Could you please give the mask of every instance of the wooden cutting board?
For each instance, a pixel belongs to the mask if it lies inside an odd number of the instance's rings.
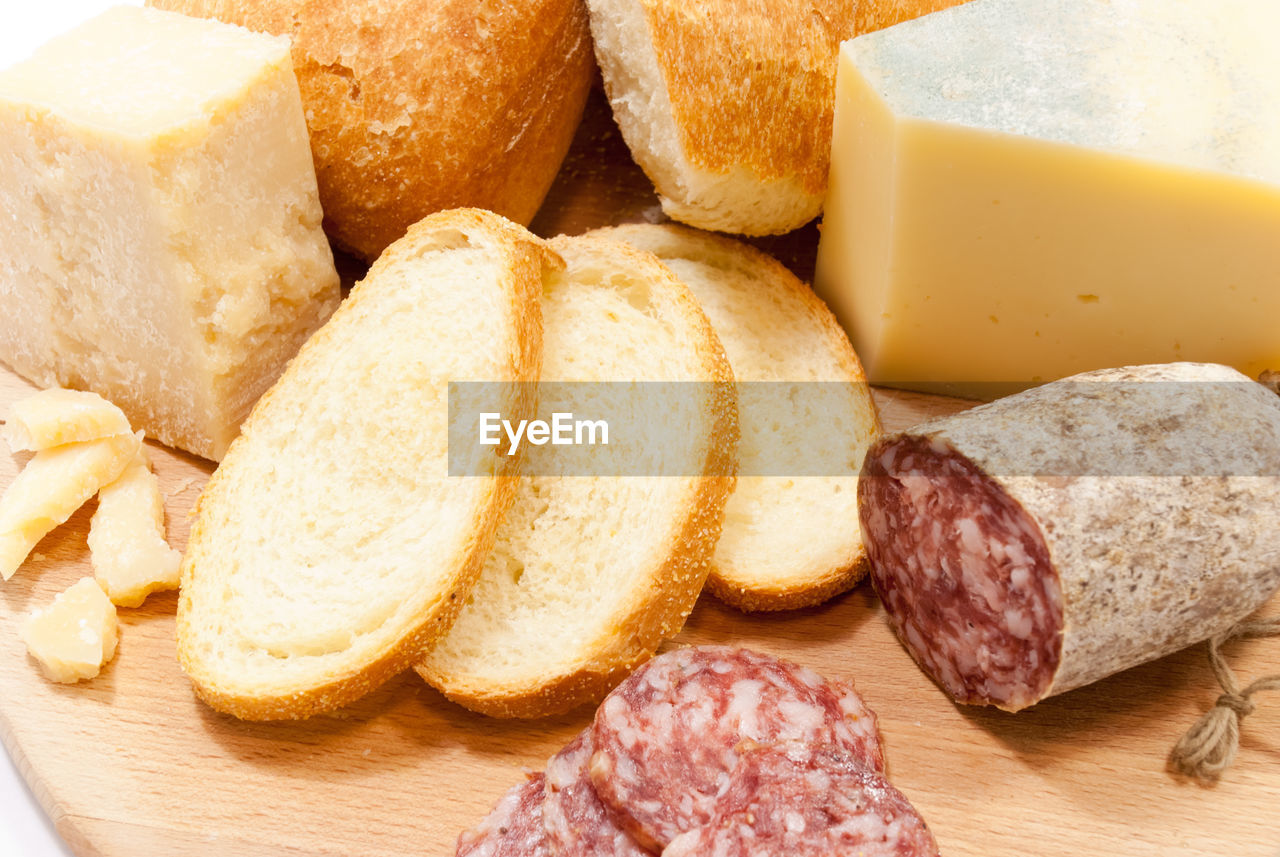
[[[120,653],[96,680],[70,687],[45,682],[16,636],[21,616],[90,571],[86,540],[91,504],[40,543],[32,560],[0,590],[0,736],[36,795],[76,854],[121,857],[150,854],[255,857],[259,855],[452,855],[457,832],[481,818],[500,794],[561,747],[589,722],[590,709],[535,723],[483,719],[451,704],[408,673],[347,709],[300,723],[249,724],[215,713],[195,700],[174,658],[173,593],[152,596],[141,609],[122,609]],[[923,813],[948,857],[1043,857],[1123,854],[1129,857],[1280,857],[1280,700],[1260,698],[1263,708],[1246,721],[1240,759],[1218,785],[1206,788],[1168,774],[1164,761],[1171,745],[1218,694],[1202,645],[1014,714],[952,705],[919,671],[894,639],[874,594],[866,585],[819,608],[776,615],[744,616],[704,596],[678,643],[734,642],[783,655],[828,675],[853,679],[879,716],[893,780]],[[544,234],[658,216],[653,195],[626,157],[597,94],[565,170],[533,227]],[[165,491],[170,542],[185,545],[190,511],[212,465],[151,444],[151,455]],[[891,429],[968,406],[966,402],[877,390],[883,421]],[[1227,653],[1243,677],[1280,669],[1280,640],[1232,644]],[[807,278],[813,269],[814,228],[762,243]],[[32,388],[0,368],[0,413]],[[0,454],[0,490],[25,460]]]

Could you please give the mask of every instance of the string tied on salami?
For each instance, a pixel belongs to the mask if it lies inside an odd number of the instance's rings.
[[[1232,764],[1238,752],[1241,720],[1256,710],[1253,696],[1262,691],[1280,691],[1280,674],[1259,678],[1242,689],[1221,652],[1222,646],[1230,640],[1280,636],[1280,616],[1269,619],[1243,621],[1209,640],[1210,665],[1223,690],[1212,708],[1193,725],[1172,750],[1169,761],[1173,768],[1183,774],[1203,780],[1213,781]]]
[[[1261,373],[1258,379],[1258,382],[1280,395],[1280,371],[1274,370],[1266,370]]]

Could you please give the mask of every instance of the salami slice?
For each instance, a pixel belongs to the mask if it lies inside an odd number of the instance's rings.
[[[558,857],[651,857],[651,853],[644,849],[616,823],[612,815],[598,797],[588,775],[589,762],[594,750],[589,727],[548,762],[546,770],[546,796],[543,808],[543,819],[551,852]]]
[[[837,747],[876,771],[884,768],[875,717],[850,685],[828,682],[809,670],[761,653],[726,647],[678,649],[651,660],[615,689],[601,704],[592,727],[593,754],[589,773],[600,799],[616,813],[621,824],[644,846],[659,851],[681,832],[707,824],[717,795],[723,791],[744,741],[763,744],[781,741],[797,741]]]
[[[955,700],[1015,710],[1213,636],[1261,606],[1280,586],[1280,397],[1231,369],[1203,364],[1167,364],[1086,373],[880,439],[867,454],[859,484],[860,519],[872,566],[872,580],[897,634],[919,665]]]
[[[536,774],[523,783],[510,789],[499,801],[491,812],[478,824],[460,834],[454,857],[551,857],[552,853],[548,847],[544,827],[542,810],[545,794],[543,774]]]
[[[937,857],[939,851],[930,831],[909,801],[880,774],[865,767],[859,760],[829,749],[790,743],[753,748],[743,753],[706,825],[677,836],[663,853],[663,857],[705,857],[710,854],[749,857]]]

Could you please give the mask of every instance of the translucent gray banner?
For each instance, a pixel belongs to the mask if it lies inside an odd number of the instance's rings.
[[[449,474],[459,476],[493,473],[493,456],[520,456],[522,474],[544,476],[686,476],[707,473],[710,443],[723,445],[729,439],[715,435],[717,404],[736,396],[741,431],[737,475],[756,477],[846,477],[858,474],[867,436],[865,410],[869,392],[867,386],[833,382],[748,382],[726,385],[686,382],[545,382],[527,385],[453,381],[449,386]],[[1007,429],[992,435],[991,445],[1001,447],[1002,475],[1099,476],[1280,476],[1280,397],[1255,382],[1088,382],[1056,382],[1053,407],[1041,408],[1035,418],[1000,421]],[[511,411],[515,401],[536,401],[536,417],[521,421]],[[1013,391],[1026,385],[982,383],[972,389]],[[986,407],[976,404],[965,419],[981,419]]]

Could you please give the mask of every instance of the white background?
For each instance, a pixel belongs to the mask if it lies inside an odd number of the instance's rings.
[[[47,39],[114,5],[141,5],[141,0],[0,0],[0,68],[5,68],[25,57]],[[16,857],[68,857],[71,853],[61,841],[6,753],[0,755],[0,855]],[[12,633],[14,629],[1,629],[5,633]]]

